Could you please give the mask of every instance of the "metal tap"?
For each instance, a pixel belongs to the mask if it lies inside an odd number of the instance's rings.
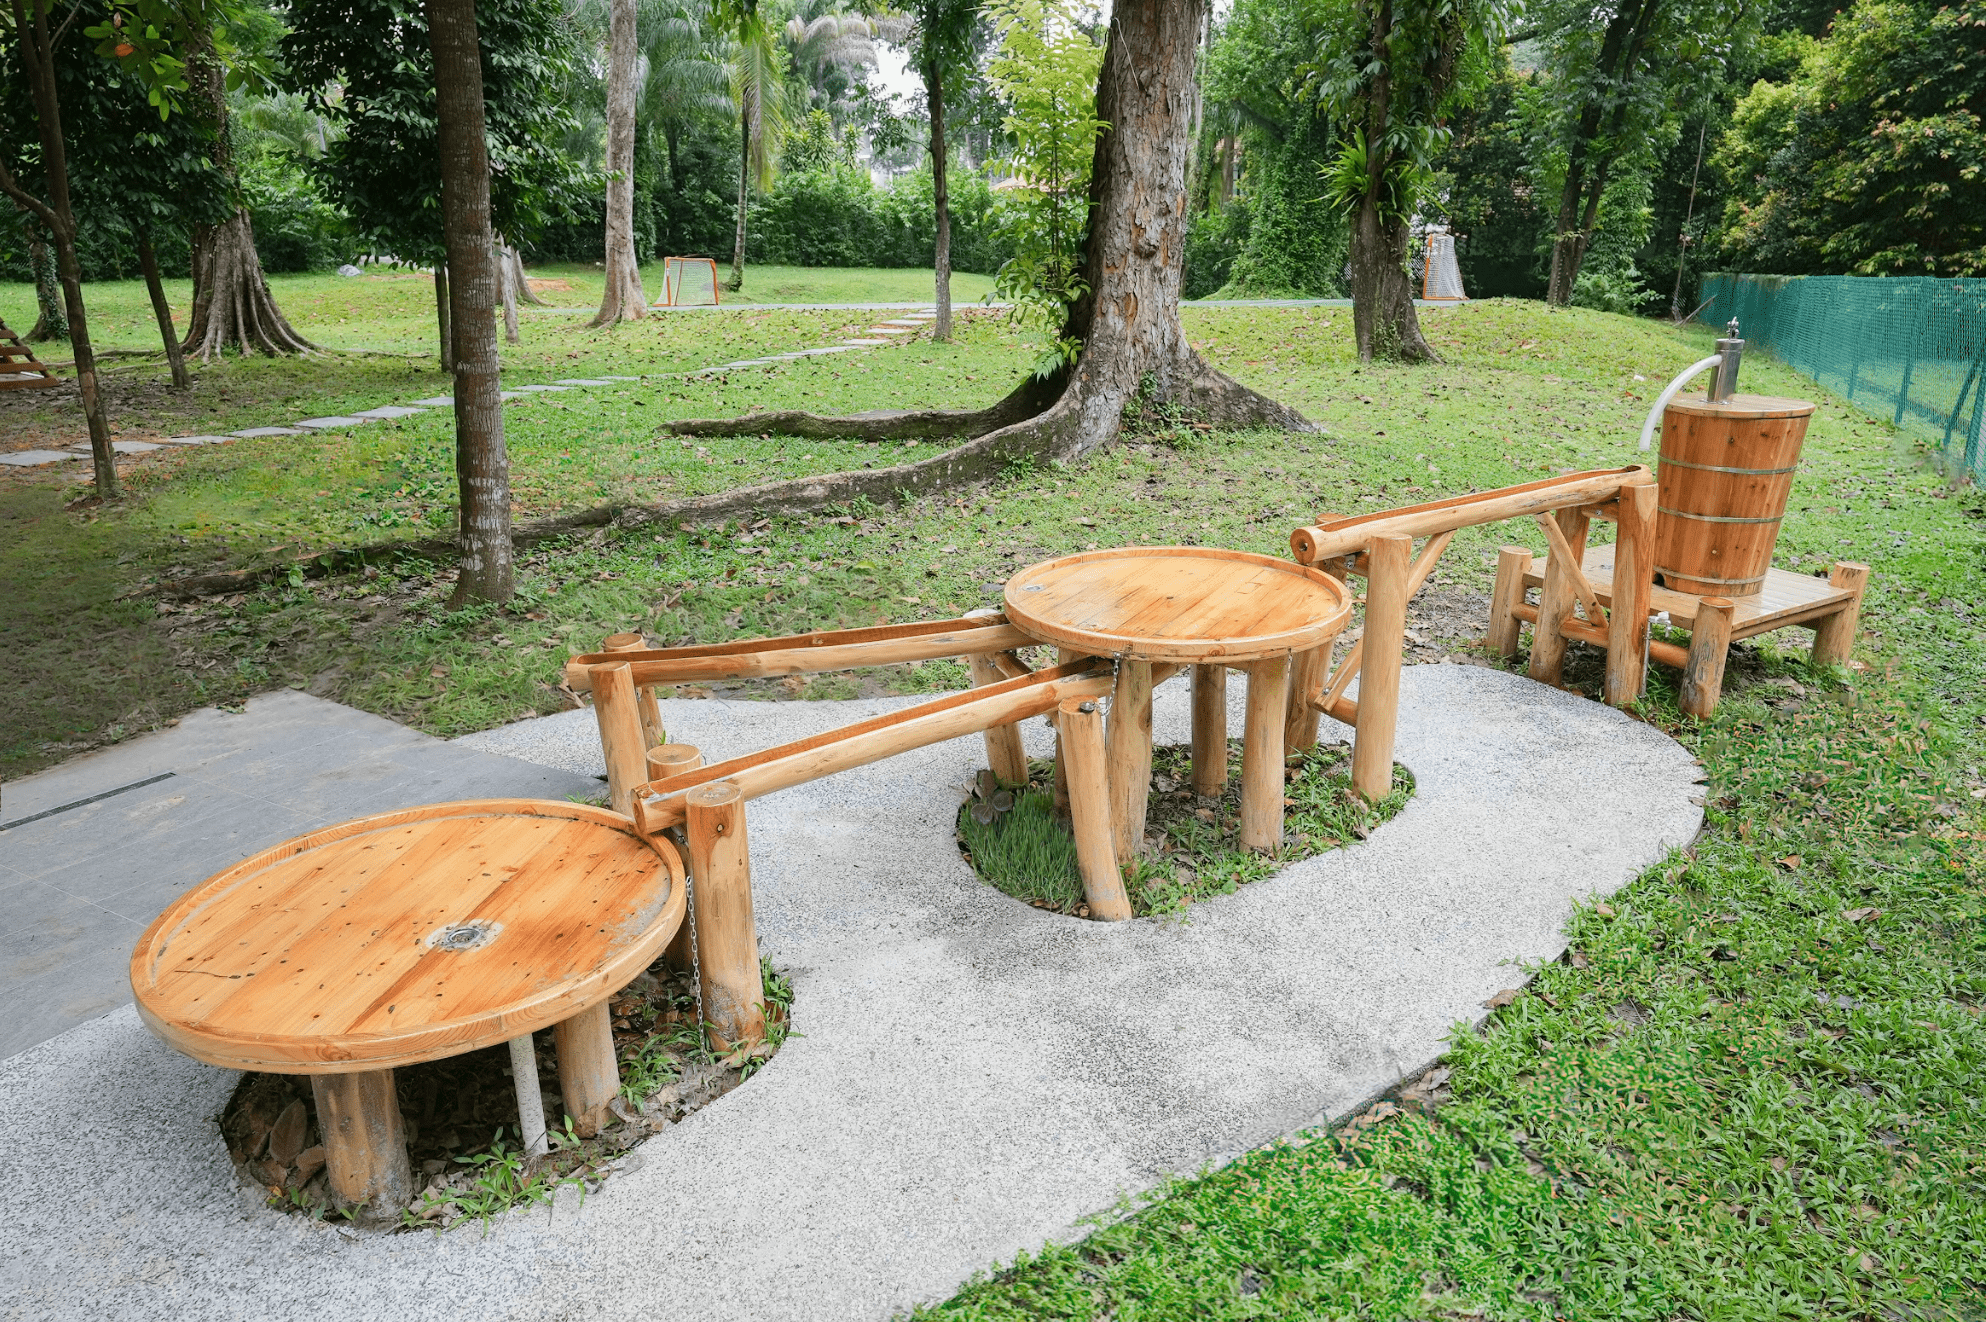
[[[1707,391],[1709,402],[1727,402],[1735,395],[1739,368],[1745,343],[1739,336],[1739,322],[1733,317],[1726,326],[1726,336],[1716,341],[1716,348],[1722,360],[1715,371]]]

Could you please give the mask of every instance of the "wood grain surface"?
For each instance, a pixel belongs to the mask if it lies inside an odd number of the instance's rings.
[[[1118,548],[1069,556],[1026,568],[1009,579],[1004,593],[1009,622],[1041,640],[1089,653],[1152,662],[1253,661],[1313,648],[1338,634],[1348,617],[1352,602],[1343,585],[1324,572],[1281,559],[1213,547]]]
[[[561,1021],[609,997],[655,959],[683,921],[683,863],[667,840],[644,841],[626,818],[591,806],[535,800],[487,800],[433,805],[344,822],[264,851],[196,886],[164,912],[141,937],[132,957],[131,980],[139,1011],[149,1028],[177,1049],[204,1062],[232,1068],[311,1074],[376,1070],[476,1050]]]

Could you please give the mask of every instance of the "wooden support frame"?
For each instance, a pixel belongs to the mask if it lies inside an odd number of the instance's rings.
[[[604,666],[630,664],[636,687],[743,678],[800,674],[1001,652],[1034,645],[1038,641],[1007,623],[1004,615],[995,615],[825,632],[668,649],[597,653],[572,658],[563,671],[567,686],[580,693],[591,688],[593,672]]]
[[[1218,797],[1225,789],[1228,779],[1227,710],[1227,666],[1223,663],[1206,663],[1193,666],[1191,720],[1191,782],[1194,793],[1202,797]]]
[[[1417,537],[1568,507],[1591,506],[1614,499],[1622,486],[1655,480],[1648,467],[1636,465],[1617,469],[1591,471],[1300,528],[1291,534],[1292,556],[1302,563],[1316,565],[1329,558],[1353,554],[1368,545],[1372,535],[1395,532]]]
[[[1253,662],[1249,665],[1245,712],[1239,842],[1244,849],[1273,856],[1280,853],[1283,831],[1285,736],[1292,660],[1288,655]]]
[[[1525,602],[1524,576],[1530,571],[1533,559],[1531,552],[1525,547],[1506,545],[1500,548],[1486,643],[1491,649],[1506,660],[1514,658],[1519,649],[1522,622],[1516,612]]]
[[[382,1069],[338,1074],[314,1074],[310,1076],[324,1146],[329,1190],[338,1206],[366,1220],[396,1221],[415,1192],[393,1071]]]
[[[638,688],[636,700],[645,748],[652,748],[668,742],[656,695],[652,687]],[[646,650],[646,640],[638,633],[623,633],[610,636],[603,641],[603,650],[609,653],[621,653]]]
[[[646,755],[648,746],[642,726],[636,689],[630,664],[601,667],[593,676],[594,708],[608,773],[609,805],[617,812],[630,815],[634,789],[646,780]]]
[[[1845,561],[1834,564],[1829,575],[1829,585],[1852,594],[1847,606],[1815,622],[1812,658],[1816,664],[1846,664],[1850,660],[1863,598],[1871,571],[1867,564]]]
[[[990,726],[983,734],[988,765],[1001,785],[1014,789],[1025,784],[1028,778],[1027,761],[1018,724]],[[1011,652],[998,653],[972,653],[966,656],[971,683],[975,688],[983,688],[1011,678],[1021,678],[1033,673]],[[997,611],[974,611],[962,618],[971,620],[1001,619]]]
[[[1375,801],[1390,792],[1405,631],[1405,614],[1409,596],[1411,538],[1402,532],[1375,535],[1369,544],[1366,620],[1361,642],[1363,652],[1352,765],[1353,788],[1364,797]]]
[[[1679,705],[1685,714],[1705,720],[1713,713],[1721,695],[1722,676],[1732,635],[1735,604],[1730,598],[1705,597],[1701,601],[1692,632],[1679,693]]]
[[[1603,694],[1606,703],[1621,709],[1638,702],[1644,694],[1651,643],[1650,622],[1658,489],[1651,483],[1624,486],[1616,503],[1616,582],[1622,584],[1608,618],[1608,648]]]
[[[1127,658],[1119,660],[1110,705],[1107,738],[1107,760],[1114,848],[1120,861],[1134,859],[1144,851],[1143,829],[1147,814],[1153,746],[1152,714],[1153,664]]]
[[[602,1001],[556,1024],[553,1030],[561,1093],[565,1108],[572,1119],[575,1131],[581,1138],[595,1137],[609,1122],[608,1104],[619,1091],[620,1081],[608,1002]]]
[[[1094,699],[1071,698],[1059,704],[1057,727],[1063,742],[1078,860],[1091,919],[1120,922],[1133,916],[1120,868],[1111,816],[1103,717]]]
[[[694,899],[690,917],[695,926],[699,973],[711,1046],[720,1051],[763,1041],[765,1031],[763,984],[755,931],[743,791],[731,780],[698,786],[684,797]]]
[[[1533,680],[1556,687],[1562,683],[1563,661],[1568,644],[1567,623],[1574,620],[1573,610],[1583,578],[1578,568],[1586,543],[1589,519],[1583,509],[1568,507],[1556,511],[1554,517],[1559,536],[1552,541],[1555,551],[1547,563],[1545,580],[1538,603],[1527,673]],[[1581,621],[1594,630],[1603,626],[1600,620]]]

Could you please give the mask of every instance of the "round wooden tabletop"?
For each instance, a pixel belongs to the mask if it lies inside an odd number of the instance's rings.
[[[1315,648],[1338,634],[1350,614],[1351,600],[1345,585],[1320,570],[1270,556],[1213,548],[1185,547],[1137,547],[1086,552],[1024,568],[1007,581],[1004,604],[1009,621],[1028,634],[1087,655],[1105,655],[1158,662],[1253,661]]]
[[[685,890],[681,858],[667,840],[646,841],[625,817],[587,805],[533,800],[487,800],[430,805],[346,822],[278,845],[219,873],[182,896],[143,934],[132,957],[131,978],[140,1014],[155,1034],[196,1060],[231,1068],[310,1074],[382,1069],[467,1052],[554,1024],[615,994],[656,958],[684,920]]]

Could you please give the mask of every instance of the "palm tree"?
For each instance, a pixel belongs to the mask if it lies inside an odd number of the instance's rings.
[[[738,15],[731,47],[729,65],[732,99],[740,120],[741,144],[736,229],[732,270],[725,287],[734,292],[742,288],[749,190],[754,180],[762,189],[770,184],[778,145],[790,123],[785,52],[778,39],[778,32],[756,6]]]
[[[658,126],[663,134],[672,190],[682,187],[679,154],[682,131],[694,122],[732,114],[729,76],[720,43],[712,31],[710,8],[700,0],[647,0],[642,12],[641,41],[647,71],[642,89],[641,114],[645,122]]]
[[[798,13],[787,21],[782,34],[797,73],[803,82],[808,109],[826,109],[840,124],[854,108],[854,98],[859,85],[858,71],[876,63],[875,37],[899,37],[906,25],[897,15],[873,18],[844,9],[839,0],[803,0]]]

